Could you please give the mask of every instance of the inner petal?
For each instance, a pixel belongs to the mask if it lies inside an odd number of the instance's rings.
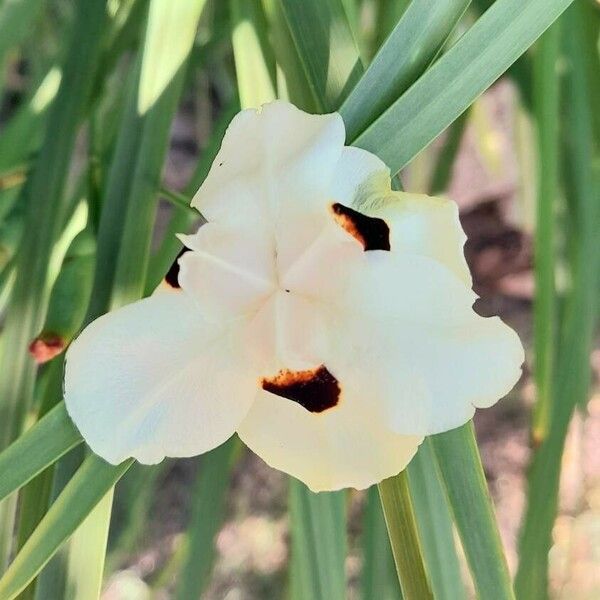
[[[184,254],[179,260],[180,271],[178,275],[178,282],[184,290],[192,295],[207,318],[214,320],[230,319],[256,311],[276,289],[275,252],[273,240],[259,232],[249,229],[245,230],[213,223],[207,223],[194,236],[182,236],[182,240],[191,251]]]
[[[251,352],[253,362],[260,372],[272,375],[282,370],[299,371],[311,370],[315,365],[323,363],[328,352],[329,340],[327,335],[326,316],[318,303],[291,292],[280,291],[271,295],[245,328],[244,343]]]

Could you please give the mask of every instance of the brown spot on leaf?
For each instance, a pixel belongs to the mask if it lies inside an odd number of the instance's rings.
[[[274,394],[296,402],[310,412],[320,413],[338,404],[341,391],[338,381],[325,366],[321,365],[315,369],[300,371],[281,370],[275,377],[262,379],[262,389]]]
[[[179,253],[169,269],[164,279],[165,283],[172,288],[177,289],[181,289],[178,281],[178,277],[180,269],[178,262],[179,258],[189,250],[184,246]]]
[[[42,364],[47,362],[62,352],[66,346],[65,340],[60,336],[52,334],[42,334],[32,341],[29,346],[29,351],[37,364]]]
[[[390,232],[389,227],[383,219],[374,217],[370,217],[339,203],[332,204],[332,209],[336,222],[362,244],[365,251],[374,250],[383,250],[390,251]]]

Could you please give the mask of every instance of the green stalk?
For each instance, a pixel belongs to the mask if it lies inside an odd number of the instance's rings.
[[[559,138],[560,108],[559,79],[557,68],[560,50],[560,22],[556,22],[540,39],[534,61],[534,104],[537,132],[538,175],[537,180],[537,210],[535,236],[535,281],[534,326],[535,379],[537,396],[532,419],[532,438],[537,446],[547,437],[551,418],[553,395],[553,384],[556,344],[555,340],[556,318],[555,262],[554,232],[556,225],[555,218],[559,179]]]
[[[453,511],[454,519],[472,575],[478,597],[487,600],[514,600],[508,569],[501,542],[483,469],[477,448],[472,421],[461,427],[442,434],[431,436],[430,440],[437,460],[449,503]]]
[[[409,490],[407,475],[404,471],[394,477],[382,481],[378,486],[390,541],[403,596],[407,600],[425,600],[433,598],[427,577],[425,572],[415,517]]]
[[[597,234],[600,217],[598,199],[600,191],[600,175],[597,168],[594,172],[595,148],[593,110],[595,99],[590,93],[588,68],[583,50],[583,39],[579,34],[584,27],[585,5],[577,4],[567,13],[563,21],[565,46],[568,67],[564,90],[566,114],[564,135],[566,144],[565,159],[565,194],[569,201],[569,227],[571,287],[567,294],[560,330],[559,351],[555,368],[555,398],[547,436],[535,453],[530,468],[528,483],[528,502],[519,543],[519,567],[515,581],[515,587],[520,600],[540,600],[548,597],[548,555],[551,545],[551,534],[557,510],[562,453],[569,424],[575,407],[584,405],[588,397],[591,378],[591,372],[589,359],[598,318],[598,304],[597,295],[600,282],[600,257]]]
[[[451,179],[454,162],[457,154],[469,119],[470,112],[468,109],[450,125],[447,131],[447,137],[441,150],[437,157],[434,169],[430,179],[429,188],[429,193],[433,195],[446,192]]]

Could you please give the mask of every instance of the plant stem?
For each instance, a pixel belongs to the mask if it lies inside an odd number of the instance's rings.
[[[560,50],[560,22],[556,22],[540,39],[534,65],[534,107],[536,114],[538,157],[538,181],[535,245],[535,285],[534,326],[536,402],[533,413],[532,438],[537,445],[547,436],[551,416],[555,354],[556,299],[554,274],[555,270],[554,236],[555,222],[555,207],[558,193],[560,100],[557,66]]]
[[[396,476],[382,481],[378,487],[395,563],[399,578],[403,596],[407,600],[425,600],[429,598],[433,598],[424,567],[414,512],[408,486],[408,480],[405,470]]]

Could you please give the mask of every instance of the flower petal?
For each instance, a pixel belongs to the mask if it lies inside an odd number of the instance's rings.
[[[117,464],[130,456],[145,464],[157,463],[165,457],[193,456],[214,448],[230,437],[249,409],[258,388],[258,375],[246,366],[241,347],[232,330],[219,329],[206,322],[191,299],[183,292],[161,292],[103,316],[89,325],[68,349],[65,379],[65,399],[68,412],[92,450],[111,463]]]
[[[440,262],[421,255],[389,251],[356,252],[356,247],[337,244],[325,236],[317,252],[308,255],[287,274],[286,283],[294,292],[312,300],[327,321],[328,353],[321,356],[320,362],[328,365],[349,392],[366,403],[398,433],[426,435],[444,431],[462,424],[471,417],[476,407],[490,406],[509,391],[520,377],[524,354],[518,335],[496,318],[481,318],[472,308],[476,296],[466,283]]]
[[[332,197],[342,204],[360,211],[370,216],[384,219],[390,228],[390,239],[392,250],[425,256],[436,259],[449,268],[468,285],[472,285],[471,276],[464,255],[464,247],[466,236],[459,221],[458,206],[448,199],[424,195],[392,191],[390,185],[389,169],[379,158],[367,151],[357,148],[345,147],[337,167],[333,186]]]
[[[310,412],[295,402],[266,391],[261,392],[238,430],[239,435],[246,445],[270,465],[299,479],[315,492],[352,487],[362,489],[400,472],[412,458],[422,440],[420,437],[398,435],[390,431],[371,415],[367,415],[344,401],[344,389],[339,406],[318,413]]]
[[[192,205],[200,210],[208,220],[259,226],[271,223],[289,222],[295,213],[308,211],[311,206],[322,207],[326,201],[334,170],[343,148],[345,133],[343,122],[338,114],[310,115],[285,102],[277,101],[264,105],[258,110],[244,110],[234,117],[224,137],[221,148],[205,181],[192,201]]]
[[[453,202],[444,198],[398,192],[394,192],[390,201],[370,208],[364,206],[366,214],[384,219],[390,228],[390,243],[393,251],[430,257],[443,264],[470,287],[472,283],[470,272],[464,255],[464,245],[467,239],[459,219],[458,206]]]
[[[351,392],[371,402],[374,411],[379,404],[388,423],[398,433],[428,435],[454,428],[466,422],[473,414],[475,407],[488,407],[510,391],[519,378],[524,357],[523,347],[516,333],[497,318],[482,318],[472,308],[474,293],[442,264],[424,257],[379,252],[366,257],[372,269],[357,270],[355,278],[348,278],[342,294],[328,299],[338,307],[335,325],[337,348],[326,360]]]
[[[248,348],[252,348],[252,359],[263,375],[272,375],[283,369],[300,371],[311,368],[320,363],[329,350],[328,322],[318,302],[283,291],[274,294],[248,323],[243,332],[243,342]]]
[[[452,320],[427,327],[397,320],[347,320],[344,325],[345,331],[339,342],[345,346],[328,361],[350,391],[371,404],[374,413],[386,420],[390,428],[399,433],[429,435],[449,430],[464,424],[473,416],[476,407],[489,407],[509,392],[521,375],[523,350],[517,335],[498,318],[482,318],[474,313],[459,322]]]
[[[383,184],[387,183],[387,188],[383,188],[384,192],[389,192],[390,176],[389,168],[375,155],[360,148],[348,146],[344,148],[336,168],[336,176],[332,182],[331,197],[334,201],[357,209],[364,200],[362,191],[369,192],[374,179]]]
[[[180,236],[183,242],[191,251],[184,254],[179,260],[180,269],[178,278],[180,286],[194,298],[204,316],[208,319],[219,321],[233,318],[255,311],[274,292],[276,279],[273,242],[259,231],[252,229],[240,229],[217,223],[207,223],[201,227],[195,235]]]

